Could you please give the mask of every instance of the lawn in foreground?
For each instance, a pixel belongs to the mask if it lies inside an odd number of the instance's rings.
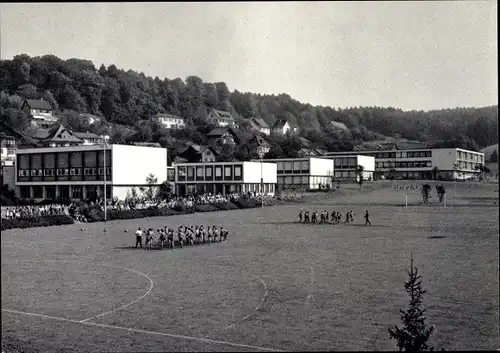
[[[141,300],[123,309],[88,321],[108,325],[214,339],[218,343],[155,335],[2,312],[3,341],[19,345],[28,341],[41,351],[61,348],[77,351],[185,351],[256,350],[249,347],[228,345],[224,342],[287,350],[380,350],[395,349],[395,342],[388,340],[387,327],[399,323],[399,308],[405,308],[408,301],[403,286],[411,252],[422,273],[429,322],[438,327],[431,344],[448,349],[489,349],[498,347],[498,207],[414,207],[376,206],[382,201],[389,204],[400,197],[389,191],[382,193],[377,190],[357,195],[344,195],[321,201],[321,206],[305,205],[121,221],[81,226],[72,226],[2,232],[2,308],[47,315],[79,321],[116,309],[141,297],[150,289],[149,277],[153,283],[151,291]],[[185,223],[224,226],[236,235],[225,243],[171,251],[148,251],[130,248],[134,242],[133,232],[137,226],[177,226]],[[299,209],[335,209],[342,212],[353,209],[356,225],[305,225],[295,223]],[[373,227],[360,226],[365,208],[370,210]],[[469,196],[463,191],[462,200]]]

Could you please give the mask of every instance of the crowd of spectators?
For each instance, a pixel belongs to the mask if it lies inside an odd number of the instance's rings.
[[[168,198],[160,200],[149,200],[142,198],[129,198],[122,201],[116,198],[107,201],[107,206],[108,210],[116,210],[120,211],[125,210],[156,208],[167,208],[174,209],[180,206],[188,208],[199,205],[216,204],[236,201],[243,195],[235,193],[225,194],[227,195],[206,193],[207,194],[201,194],[182,197],[173,195]],[[74,202],[68,205],[57,204],[45,205],[7,206],[1,208],[1,219],[27,218],[52,215],[60,215],[64,214],[70,216],[80,222],[86,222],[86,218],[82,211],[81,203]],[[104,212],[104,199],[101,198],[84,204],[88,207],[96,207]],[[259,199],[255,194],[245,194],[250,198]]]

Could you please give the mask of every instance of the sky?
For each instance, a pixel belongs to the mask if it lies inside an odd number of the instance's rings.
[[[0,57],[8,60],[21,53],[33,56],[53,54],[63,59],[76,58],[92,60],[96,67],[114,64],[120,69],[142,71],[148,76],[173,79],[195,75],[207,82],[226,82],[230,90],[267,94],[285,93],[304,103],[341,108],[357,106],[375,106],[422,110],[461,107],[478,107],[498,104],[498,74],[497,1],[420,1],[416,2],[313,2],[113,3],[58,3],[0,4]]]

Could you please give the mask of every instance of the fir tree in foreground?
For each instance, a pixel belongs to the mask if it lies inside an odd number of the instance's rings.
[[[407,270],[409,276],[409,280],[405,282],[405,288],[410,297],[409,307],[406,311],[400,310],[401,316],[401,320],[403,324],[402,329],[397,326],[393,329],[389,329],[390,338],[397,340],[397,344],[400,351],[412,352],[433,351],[433,347],[428,345],[427,343],[431,335],[434,331],[434,326],[427,326],[425,322],[426,318],[424,314],[426,310],[423,305],[423,295],[426,291],[422,289],[422,277],[418,273],[418,268],[414,267],[413,260],[411,256],[411,266],[409,271]]]

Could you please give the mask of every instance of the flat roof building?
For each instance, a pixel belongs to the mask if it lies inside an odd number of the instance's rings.
[[[266,195],[274,195],[277,178],[276,167],[276,163],[258,162],[248,162],[221,162],[179,163],[173,164],[174,172],[169,167],[169,180],[175,179],[176,194],[183,196],[189,194],[204,193],[221,194],[253,192],[257,194],[261,194],[261,179],[262,177],[263,188],[262,192]]]
[[[30,199],[63,199],[82,200],[93,199],[104,196],[104,175],[106,175],[106,192],[108,198],[116,197],[123,200],[131,193],[131,189],[146,186],[146,177],[152,173],[158,180],[158,185],[167,179],[167,149],[163,148],[111,144],[106,146],[96,145],[61,147],[33,148],[17,150],[16,163],[16,184],[21,198]]]
[[[418,179],[440,179],[447,180],[472,178],[478,174],[477,167],[484,165],[484,153],[472,151],[458,148],[444,148],[440,149],[391,150],[379,151],[336,152],[330,152],[326,153],[326,158],[356,154],[375,157],[375,178]]]
[[[329,159],[310,157],[305,157],[301,158],[267,159],[264,160],[267,162],[274,162],[277,166],[277,184],[280,189],[298,189],[302,190],[317,189],[328,186],[332,187],[334,175],[334,165],[333,160]]]

